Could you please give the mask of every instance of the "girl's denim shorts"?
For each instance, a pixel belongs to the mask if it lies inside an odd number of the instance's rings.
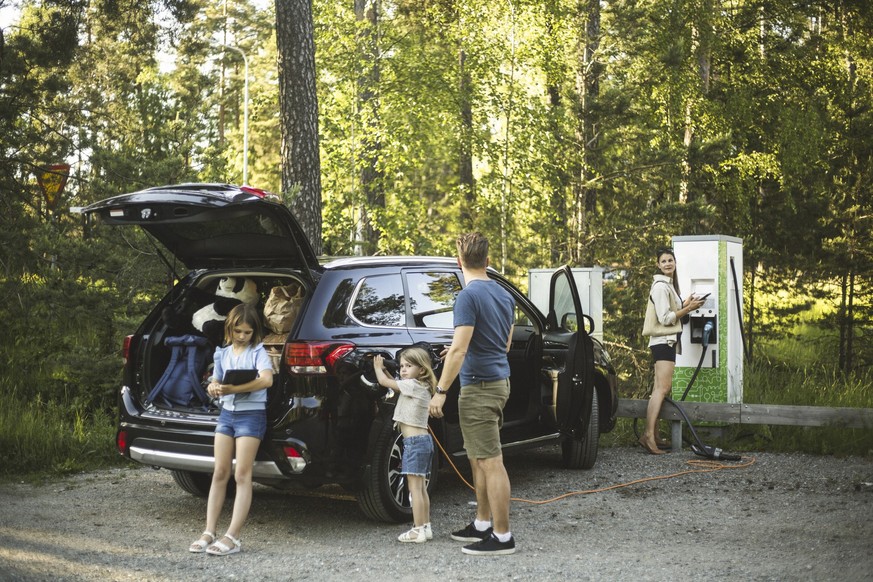
[[[403,443],[402,467],[401,474],[409,475],[426,476],[430,474],[434,449],[433,441],[430,434],[425,434],[404,438]]]
[[[246,437],[254,437],[263,441],[266,431],[266,410],[240,411],[232,411],[222,408],[220,413],[215,431],[217,433],[224,434],[233,438]]]

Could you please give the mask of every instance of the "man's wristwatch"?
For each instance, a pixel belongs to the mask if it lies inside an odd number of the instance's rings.
[[[444,395],[448,393],[448,390],[446,390],[437,385],[435,388],[435,392],[438,394]]]

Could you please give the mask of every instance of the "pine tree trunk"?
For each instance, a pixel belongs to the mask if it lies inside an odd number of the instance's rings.
[[[291,197],[289,205],[308,237],[316,253],[322,254],[322,236],[320,166],[318,124],[318,108],[315,77],[315,52],[311,0],[275,0],[278,59],[280,116],[281,133],[282,191],[286,198]]]
[[[599,96],[599,82],[601,67],[597,61],[600,37],[600,2],[596,0],[588,0],[586,5],[580,5],[580,10],[585,10],[578,15],[580,22],[580,49],[577,67],[577,94],[578,92],[576,139],[580,149],[578,166],[574,174],[577,181],[573,184],[574,202],[574,213],[576,225],[576,243],[571,252],[571,261],[578,265],[590,263],[593,259],[593,251],[585,244],[589,237],[591,216],[596,206],[596,192],[593,185],[596,181],[597,173],[597,147],[600,120],[593,107]]]
[[[847,368],[847,320],[848,322],[847,311],[848,281],[847,280],[848,274],[844,272],[840,278],[840,289],[841,293],[840,306],[838,312],[838,326],[839,332],[838,355],[838,365],[841,371],[845,372]]]
[[[570,180],[565,165],[558,161],[566,150],[562,146],[553,154],[557,158],[549,165],[548,176],[548,193],[550,204],[550,219],[548,227],[549,265],[554,267],[568,262],[569,235],[566,194]],[[546,82],[546,90],[549,97],[548,129],[554,144],[563,144],[569,141],[559,121],[564,114],[561,92],[561,77],[556,71],[557,67],[554,63],[555,57],[548,52],[545,56],[548,64],[545,68],[547,73]],[[557,33],[555,25],[563,16],[556,2],[546,2],[549,44],[560,42],[554,37]]]
[[[552,216],[549,233],[550,233],[549,246],[550,266],[557,266],[566,262],[568,241],[567,230],[567,216],[565,195],[567,184],[567,174],[554,163],[555,169],[551,171],[550,190],[549,195],[551,203]],[[553,135],[557,137],[556,142],[560,142],[560,134],[561,130],[557,121],[561,104],[559,91],[556,85],[550,83],[547,88],[550,100],[550,128]]]
[[[852,372],[854,363],[853,360],[855,312],[854,306],[855,292],[855,273],[853,268],[849,273],[848,296],[847,321],[847,327],[846,332],[847,336],[846,349],[846,359],[845,370],[847,374]]]
[[[382,143],[379,137],[380,117],[380,94],[379,85],[381,74],[379,39],[378,29],[379,23],[379,0],[355,0],[354,5],[356,19],[367,24],[359,29],[358,37],[360,62],[363,68],[360,72],[357,81],[357,104],[358,116],[363,125],[362,146],[357,162],[364,201],[360,209],[360,233],[356,243],[356,255],[372,255],[378,250],[381,231],[373,219],[373,209],[385,209],[385,197],[382,172],[377,164],[382,155]]]
[[[473,126],[471,96],[471,78],[465,66],[466,53],[462,48],[459,53],[459,90],[461,131],[459,147],[459,183],[463,198],[460,204],[461,231],[470,231],[474,229],[475,188],[472,159],[472,144]]]

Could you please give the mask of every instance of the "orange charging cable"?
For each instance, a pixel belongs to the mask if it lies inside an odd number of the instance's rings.
[[[546,500],[531,500],[520,498],[511,498],[512,501],[537,505],[543,505],[574,496],[599,493],[647,482],[669,479],[689,474],[708,473],[724,470],[747,468],[753,465],[757,460],[753,457],[747,457],[745,462],[738,464],[727,464],[712,460],[690,459],[686,463],[694,468],[671,474],[643,478],[624,483],[617,484],[601,488],[569,492]],[[448,461],[459,478],[469,489],[476,490],[463,476],[431,429],[429,429],[433,438],[443,455]]]

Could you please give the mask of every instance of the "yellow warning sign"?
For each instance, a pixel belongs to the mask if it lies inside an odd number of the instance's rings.
[[[58,202],[66,184],[69,175],[70,165],[66,164],[56,164],[41,168],[37,175],[37,181],[43,192],[47,206],[52,211]]]

